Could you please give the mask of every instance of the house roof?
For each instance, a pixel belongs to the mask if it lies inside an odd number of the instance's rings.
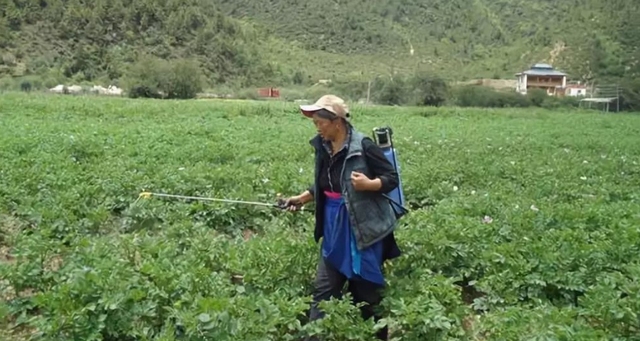
[[[523,75],[548,76],[566,76],[566,74],[554,69],[551,65],[542,63],[534,64],[529,70],[516,74],[519,75]]]
[[[617,97],[613,97],[611,98],[586,98],[581,100],[581,101],[585,102],[589,102],[604,103],[616,101]]]

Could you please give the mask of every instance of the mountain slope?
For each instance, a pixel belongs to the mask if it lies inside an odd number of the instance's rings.
[[[406,68],[410,66],[414,71],[424,69],[458,78],[496,75],[508,77],[536,62],[551,62],[568,71],[576,78],[636,76],[640,28],[637,18],[640,13],[639,2],[620,0],[570,0],[560,1],[538,0],[400,0],[319,0],[311,2],[300,2],[293,0],[276,0],[259,2],[248,0],[213,0],[227,15],[259,23],[264,30],[284,39],[300,42],[306,49],[344,55],[375,55]]]
[[[209,85],[228,84],[244,87],[254,85],[282,85],[301,81],[314,82],[320,79],[346,79],[364,82],[383,75],[429,73],[451,80],[498,77],[507,78],[537,62],[547,62],[569,73],[573,80],[613,80],[640,77],[640,2],[625,0],[320,0],[309,1],[283,0],[136,0],[0,0],[0,80],[33,75],[48,85],[70,80],[81,82],[116,82],[130,76],[133,65],[147,55],[168,60],[187,58],[197,60]]]
[[[49,78],[60,79],[66,77],[79,81],[92,81],[98,78],[118,79],[126,75],[133,63],[147,55],[169,60],[180,58],[197,59],[206,78],[214,84],[238,79],[250,84],[275,75],[277,71],[261,59],[258,48],[260,39],[259,34],[236,20],[231,19],[221,14],[212,2],[204,0],[145,0],[137,1],[115,0],[0,0],[0,47],[3,51],[0,74],[19,76],[23,74],[37,74]]]

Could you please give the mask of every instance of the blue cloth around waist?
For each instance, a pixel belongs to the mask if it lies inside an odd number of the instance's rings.
[[[352,231],[348,212],[343,198],[332,198],[327,196],[324,215],[324,235],[322,245],[322,255],[325,260],[341,273],[349,279],[369,281],[384,286],[385,282],[381,267],[383,260],[383,241],[380,241],[363,250],[358,250],[356,246],[355,237]]]

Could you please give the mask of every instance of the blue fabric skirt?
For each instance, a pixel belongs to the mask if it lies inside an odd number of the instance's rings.
[[[322,244],[322,255],[325,260],[341,273],[349,279],[358,280],[366,280],[384,286],[385,282],[381,267],[383,262],[383,241],[380,241],[363,250],[358,250],[356,246],[355,237],[352,231],[348,212],[343,198],[335,195],[326,196],[326,202],[324,216],[324,236]]]

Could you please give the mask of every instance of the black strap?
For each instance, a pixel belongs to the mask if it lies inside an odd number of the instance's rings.
[[[386,194],[382,194],[383,198],[384,197],[399,207],[404,211],[403,214],[403,215],[409,213],[409,209],[408,209],[402,205]]]

